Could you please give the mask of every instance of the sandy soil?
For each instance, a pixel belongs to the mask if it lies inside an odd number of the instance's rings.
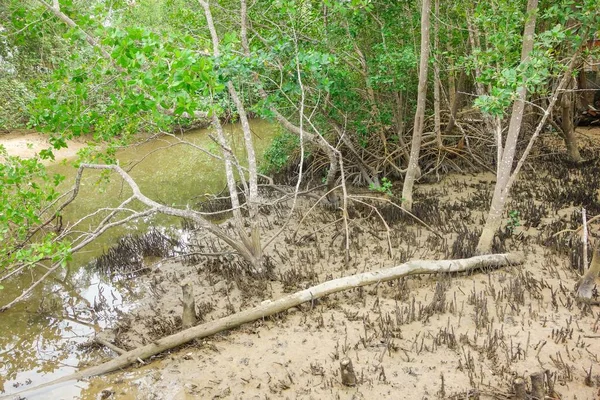
[[[526,172],[516,191],[537,193],[531,207],[524,205],[533,197],[528,193],[514,200],[510,207],[521,210],[519,224],[503,245],[510,251],[524,252],[527,261],[522,266],[469,274],[419,276],[341,293],[185,346],[139,368],[94,379],[82,398],[93,398],[100,389],[117,399],[275,399],[420,399],[433,398],[456,399],[509,399],[513,394],[512,381],[521,376],[529,382],[530,374],[546,371],[552,376],[553,399],[600,399],[600,307],[577,304],[572,293],[580,275],[572,268],[568,255],[573,253],[568,241],[548,241],[552,233],[559,229],[557,223],[575,228],[571,215],[579,208],[556,199],[549,203],[540,193],[547,182],[539,170]],[[185,263],[165,260],[150,273],[139,278],[147,296],[141,300],[134,314],[124,318],[109,338],[128,349],[180,330],[180,284],[185,278],[193,281],[197,310],[206,322],[333,278],[393,266],[410,259],[439,259],[459,256],[470,243],[474,243],[493,182],[491,174],[448,176],[439,184],[418,186],[418,201],[438,206],[420,211],[423,218],[443,234],[444,240],[438,239],[424,227],[381,206],[380,211],[390,222],[393,257],[387,257],[386,229],[368,209],[357,207],[351,212],[351,262],[344,265],[342,224],[333,222],[341,215],[321,208],[306,216],[307,204],[302,204],[293,216],[290,229],[278,236],[269,251],[275,266],[274,276],[268,281],[252,279],[226,259]],[[275,233],[290,210],[285,205],[264,216],[261,222],[267,237]],[[356,387],[343,387],[340,378],[340,358],[350,357],[359,380]],[[207,251],[218,245],[204,236],[197,241]],[[578,176],[578,171],[561,166],[560,172]],[[306,217],[296,236],[292,234],[301,218]],[[431,214],[440,215],[438,226]]]
[[[600,190],[600,173],[596,177],[551,161],[524,172],[508,209],[521,211],[517,226],[497,246],[524,253],[527,261],[522,266],[468,274],[418,276],[337,294],[184,346],[139,367],[92,379],[81,399],[433,399],[511,399],[515,376],[529,380],[530,374],[549,371],[554,399],[600,399],[600,307],[577,304],[572,292],[580,276],[570,263],[578,243],[550,237],[557,231],[577,227],[576,213],[580,203],[565,196],[580,187],[582,196],[600,211],[600,199],[592,198],[582,189]],[[151,272],[136,278],[145,293],[132,314],[124,315],[115,330],[102,335],[127,350],[180,330],[181,281],[193,281],[197,312],[207,322],[330,279],[397,265],[409,259],[460,258],[473,249],[493,185],[491,174],[447,175],[441,182],[417,187],[418,215],[445,237],[441,240],[424,227],[381,202],[376,204],[390,226],[391,258],[387,253],[386,229],[371,208],[355,206],[350,209],[350,264],[343,263],[344,232],[339,213],[319,206],[309,214],[309,203],[302,202],[292,215],[290,226],[276,237],[267,253],[272,259],[275,269],[269,280],[252,278],[232,259],[165,260],[153,266]],[[261,223],[265,238],[275,235],[290,211],[287,203],[262,216]],[[341,385],[340,358],[350,357],[359,380],[356,388]],[[197,232],[198,251],[214,252],[222,249],[217,242]],[[542,160],[553,151],[543,146],[532,158]],[[593,170],[600,171],[599,161]]]
[[[18,156],[26,158],[33,157],[42,150],[50,148],[51,146],[48,140],[48,136],[36,132],[28,131],[16,131],[9,133],[0,135],[0,143],[6,148],[8,155]],[[73,140],[68,143],[69,147],[54,151],[56,161],[60,161],[65,159],[74,158],[79,150],[87,146],[83,141]]]

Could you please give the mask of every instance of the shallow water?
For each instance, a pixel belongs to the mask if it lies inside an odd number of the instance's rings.
[[[28,299],[14,308],[0,315],[0,395],[13,393],[72,373],[85,363],[97,363],[101,356],[111,355],[103,350],[85,352],[77,346],[89,341],[93,334],[109,326],[119,312],[126,312],[135,306],[137,288],[134,279],[117,280],[85,267],[91,261],[117,242],[118,238],[129,233],[144,233],[150,226],[176,232],[181,224],[177,219],[163,216],[155,216],[113,229],[74,256],[67,269],[46,280]],[[166,137],[150,141],[118,152],[119,163],[124,169],[132,168],[130,173],[146,196],[162,203],[184,207],[196,203],[201,195],[218,193],[225,188],[224,166],[220,161],[189,146],[175,145],[176,139]],[[100,171],[87,170],[84,175],[79,196],[63,213],[63,224],[76,221],[101,207],[115,207],[129,196],[130,190],[114,175],[108,184],[100,178]],[[276,130],[276,126],[264,121],[252,121],[257,158],[264,152]],[[35,273],[28,272],[7,283],[0,295],[2,304],[15,297],[35,279]],[[77,398],[86,384],[82,382],[79,386],[69,385],[27,397],[43,399]],[[208,135],[211,131],[204,129],[185,133],[181,138],[218,153],[218,149]],[[245,159],[240,126],[233,124],[224,127],[239,158]],[[72,165],[61,164],[48,167],[53,171],[67,176],[64,185],[65,190],[72,185],[76,170]],[[87,229],[92,220],[86,220],[83,225]]]

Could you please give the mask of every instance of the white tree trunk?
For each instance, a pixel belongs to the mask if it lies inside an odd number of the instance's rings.
[[[227,84],[228,92],[236,107],[242,128],[248,164],[248,176],[249,186],[246,195],[246,204],[249,214],[248,222],[250,227],[250,234],[246,232],[239,207],[238,194],[229,154],[226,150],[223,151],[226,162],[226,176],[238,232],[241,240],[249,251],[254,257],[256,265],[252,265],[257,273],[262,270],[262,251],[258,218],[258,210],[259,202],[257,184],[257,164],[250,126],[243,102],[231,80]],[[210,7],[207,1],[199,0],[204,10],[213,45],[213,53],[216,58],[220,55],[218,35],[214,24]],[[218,137],[222,147],[228,145],[217,117],[213,116],[213,124],[217,129]],[[247,33],[245,21],[243,21],[241,32],[243,40],[247,42]],[[242,2],[242,18],[246,17],[247,13],[245,2]],[[249,50],[244,42],[243,46],[245,54]]]
[[[441,126],[441,99],[440,91],[441,86],[439,62],[439,26],[438,22],[439,18],[439,0],[435,0],[434,36],[434,72],[434,127],[438,148],[442,149],[443,145]]]
[[[427,79],[429,55],[429,49],[430,11],[431,7],[430,0],[423,0],[421,22],[421,47],[419,76],[417,106],[414,123],[410,157],[408,166],[403,186],[402,197],[403,198],[402,207],[408,211],[412,211],[413,197],[413,189],[414,183],[420,174],[419,165],[419,160],[423,129],[427,89]]]
[[[517,89],[517,98],[513,104],[510,122],[505,144],[502,152],[499,151],[497,178],[491,205],[477,248],[478,253],[483,254],[490,253],[495,233],[500,227],[502,220],[502,215],[509,192],[508,182],[511,176],[512,168],[518,139],[521,129],[527,91],[525,86]],[[528,0],[527,13],[527,20],[524,31],[521,58],[521,63],[525,62],[529,59],[529,55],[533,48],[536,22],[536,15],[538,0]]]

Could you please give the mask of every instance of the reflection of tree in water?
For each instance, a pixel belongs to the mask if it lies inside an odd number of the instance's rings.
[[[0,392],[11,391],[12,387],[4,386],[16,379],[19,373],[29,371],[42,375],[55,372],[64,367],[76,367],[82,356],[75,348],[78,342],[85,340],[81,333],[86,335],[100,328],[95,321],[90,302],[79,294],[74,288],[89,286],[92,278],[89,274],[79,273],[68,276],[66,280],[51,279],[45,287],[35,291],[27,303],[7,311],[2,315],[3,323],[0,332],[0,348],[4,349],[0,354]],[[14,384],[23,384],[26,382],[14,382]]]
[[[68,355],[66,344],[62,339],[62,332],[58,319],[43,317],[33,314],[28,315],[26,309],[18,312],[21,317],[8,316],[11,320],[11,324],[5,324],[0,335],[1,348],[8,349],[1,354],[0,361],[3,365],[1,371],[4,382],[0,382],[0,390],[6,390],[3,385],[7,381],[14,380],[19,372],[29,370],[34,370],[40,373],[52,372],[60,367],[59,362],[65,360]]]
[[[0,393],[14,391],[12,384],[24,384],[25,377],[35,379],[44,380],[43,375],[56,372],[65,367],[77,368],[80,362],[90,361],[94,354],[84,353],[76,348],[78,344],[87,341],[93,332],[97,332],[115,318],[115,308],[122,305],[122,291],[132,291],[133,281],[123,281],[116,285],[111,281],[113,277],[99,275],[94,269],[87,267],[76,267],[82,263],[72,263],[70,268],[63,270],[61,274],[47,279],[44,284],[34,291],[28,301],[6,311],[1,315],[2,321],[0,332]],[[9,292],[29,285],[37,276],[22,274],[5,287],[3,295],[12,296]]]

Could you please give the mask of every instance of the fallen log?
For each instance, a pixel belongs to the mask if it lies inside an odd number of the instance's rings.
[[[483,255],[466,259],[450,260],[413,260],[395,267],[340,278],[331,280],[273,301],[269,300],[263,302],[259,305],[249,309],[226,317],[189,328],[146,345],[127,352],[107,362],[14,394],[0,398],[5,399],[74,380],[78,380],[107,373],[124,368],[138,361],[143,360],[196,339],[200,339],[241,325],[250,322],[285,311],[290,308],[335,293],[377,283],[393,280],[410,275],[442,273],[462,272],[485,268],[494,268],[512,265],[522,264],[524,258],[518,254],[507,253],[505,254]]]

